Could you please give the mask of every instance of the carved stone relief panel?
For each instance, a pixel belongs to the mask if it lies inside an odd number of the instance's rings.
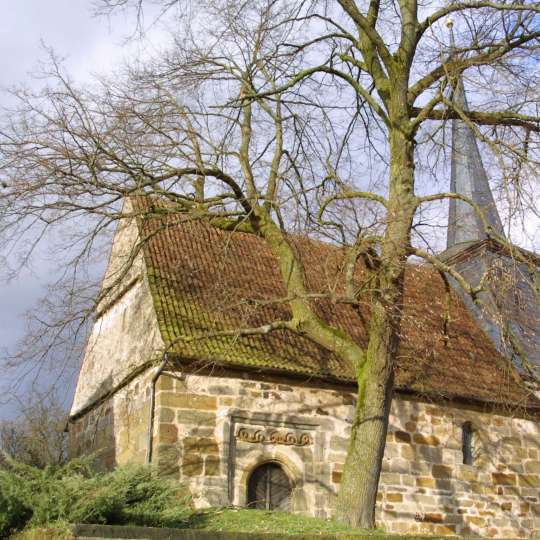
[[[229,416],[228,442],[227,447],[229,504],[244,505],[247,492],[247,485],[250,473],[259,465],[266,462],[276,462],[280,464],[289,477],[294,488],[293,506],[306,496],[302,489],[307,479],[311,479],[318,467],[314,460],[319,453],[315,451],[319,425],[311,419],[307,421],[303,418],[269,414],[234,411]]]
[[[313,438],[310,433],[286,430],[280,430],[269,428],[258,429],[250,426],[239,426],[236,435],[236,439],[242,442],[264,444],[277,444],[289,446],[307,446],[313,444]]]

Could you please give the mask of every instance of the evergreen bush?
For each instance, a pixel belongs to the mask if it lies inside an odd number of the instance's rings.
[[[74,460],[63,466],[49,466],[42,469],[19,463],[8,458],[8,466],[0,470],[0,537],[4,537],[17,530],[59,522],[107,524],[127,524],[146,526],[177,526],[191,515],[190,500],[185,494],[186,490],[174,481],[158,477],[151,468],[142,466],[129,466],[105,473],[96,471],[92,466],[92,458]]]

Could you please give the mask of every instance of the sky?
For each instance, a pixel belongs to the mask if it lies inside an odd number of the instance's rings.
[[[152,43],[157,47],[164,42],[165,35],[158,25],[152,26],[144,47],[136,40],[126,41],[135,31],[135,21],[133,16],[122,14],[110,19],[94,17],[91,12],[93,0],[19,0],[9,3],[9,8],[4,9],[0,21],[0,41],[4,48],[0,57],[0,106],[9,106],[12,102],[6,89],[14,85],[25,84],[37,89],[43,82],[32,77],[46,57],[45,47],[51,48],[61,57],[65,58],[64,64],[74,81],[81,82],[90,78],[92,73],[108,73],[126,58],[152,52]],[[51,281],[52,264],[44,259],[23,271],[16,279],[8,283],[0,282],[0,349],[12,349],[24,334],[24,315],[46,291],[45,284]],[[13,415],[17,407],[14,403],[2,398],[1,389],[4,381],[0,381],[0,418]],[[529,231],[540,231],[540,223],[534,223],[529,226]],[[153,20],[155,13],[147,12],[147,25]],[[520,243],[531,248],[531,238]]]
[[[109,72],[124,59],[142,53],[140,43],[135,40],[128,40],[135,30],[135,19],[127,14],[121,14],[113,18],[95,17],[92,13],[92,0],[18,0],[5,7],[0,18],[0,41],[4,48],[0,58],[0,107],[10,106],[13,102],[7,91],[10,87],[23,84],[37,89],[44,82],[32,76],[47,57],[45,47],[54,49],[55,53],[64,59],[64,64],[73,79],[80,82],[90,78],[92,74]],[[15,279],[8,283],[0,282],[0,349],[12,349],[24,335],[25,323],[24,315],[46,291],[45,285],[50,279],[52,264],[46,260],[39,260],[38,264],[26,269]],[[18,405],[11,399],[0,397],[0,418],[13,415]],[[156,24],[151,32],[150,42],[159,43],[162,38]],[[0,382],[0,390],[5,385],[5,380]],[[150,11],[147,20],[152,20]]]

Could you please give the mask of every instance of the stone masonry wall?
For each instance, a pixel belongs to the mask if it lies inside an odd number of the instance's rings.
[[[97,399],[111,390],[143,364],[162,357],[164,346],[159,330],[142,255],[138,254],[124,276],[122,271],[131,259],[133,246],[137,243],[138,233],[135,221],[119,224],[111,252],[110,260],[104,282],[104,288],[108,283],[112,288],[110,294],[101,302],[87,343],[70,414],[75,415]]]
[[[98,464],[104,469],[109,470],[118,465],[124,465],[130,463],[137,463],[141,464],[145,462],[148,443],[148,432],[150,405],[150,373],[137,378],[102,404],[69,424],[69,453],[71,457],[86,455],[95,453]]]
[[[354,395],[340,391],[249,379],[168,374],[160,377],[157,387],[154,456],[161,471],[189,485],[198,506],[245,505],[248,478],[254,467],[267,461],[279,461],[294,485],[292,510],[322,517],[330,516],[341,478],[354,404]],[[378,496],[377,522],[388,531],[403,533],[465,534],[498,537],[540,538],[540,433],[536,422],[453,406],[442,406],[396,396],[392,407],[389,432]],[[464,465],[462,451],[462,425],[471,421],[474,429],[473,465]]]

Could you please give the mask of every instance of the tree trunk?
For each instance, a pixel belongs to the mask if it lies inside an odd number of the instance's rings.
[[[415,209],[413,150],[413,139],[406,129],[391,129],[390,136],[391,167],[390,174],[390,188],[386,232],[383,240],[377,279],[378,285],[371,301],[371,316],[369,326],[369,341],[364,362],[357,367],[358,398],[336,511],[336,518],[354,526],[373,528],[377,493],[386,439],[393,388],[394,362],[399,342],[399,331],[402,308],[404,271],[410,243],[410,232]]]
[[[365,363],[358,376],[358,399],[350,437],[348,452],[342,477],[342,484],[339,494],[336,514],[338,519],[352,525],[367,528],[374,528],[374,512],[388,425],[388,418],[392,395],[393,379],[393,364],[391,354],[393,348],[390,344],[389,325],[383,312],[373,313],[370,325],[370,340]]]

